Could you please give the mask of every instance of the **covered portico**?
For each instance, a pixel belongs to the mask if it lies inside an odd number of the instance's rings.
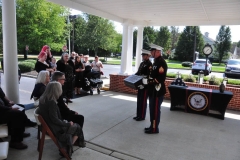
[[[108,0],[48,0],[51,2],[98,16],[122,23],[123,27],[122,49],[121,64],[121,68],[118,74],[126,74],[124,75],[132,74],[131,65],[132,67],[133,27],[137,27],[138,29],[136,53],[136,62],[135,69],[137,69],[141,61],[140,55],[142,46],[143,34],[143,28],[146,26],[167,26],[174,25],[172,26],[187,25],[191,26],[208,25],[240,25],[240,16],[239,12],[240,4],[240,0],[228,0],[220,1],[214,0],[210,1],[206,0],[180,0],[176,1],[170,0],[171,1],[161,0],[141,0],[143,1],[135,0],[114,0],[116,1]],[[19,102],[19,91],[17,69],[17,47],[16,24],[15,0],[2,0],[2,12],[3,34],[3,45],[5,64],[4,62],[6,85],[6,93],[10,98],[16,102]]]

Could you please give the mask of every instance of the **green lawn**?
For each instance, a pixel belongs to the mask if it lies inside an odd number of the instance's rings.
[[[219,66],[212,66],[212,71],[215,72],[225,72],[225,67]]]
[[[168,64],[168,68],[181,69],[186,69],[191,70],[191,68],[189,67],[183,67],[181,64],[181,62],[173,60],[166,60],[166,61]],[[219,66],[219,63],[213,63],[212,66],[212,71],[215,72],[224,72],[225,70],[225,64],[220,64]],[[121,63],[121,59],[119,58],[109,58],[111,59],[106,62],[103,63],[105,64],[120,65]],[[28,55],[28,60],[32,59],[35,60],[37,59],[37,55]],[[18,55],[18,61],[24,61],[23,55]],[[54,57],[58,60],[62,57],[60,56],[55,56],[54,54]],[[133,60],[132,65],[135,65],[135,60]],[[0,58],[1,61],[3,59],[1,58]]]
[[[168,63],[168,68],[182,69],[189,69],[189,70],[192,68],[188,67],[183,67],[181,63]]]

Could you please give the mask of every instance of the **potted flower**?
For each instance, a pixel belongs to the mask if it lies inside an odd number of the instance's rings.
[[[209,85],[214,85],[215,80],[216,82],[216,77],[217,76],[213,75],[209,78],[208,82],[209,80]]]
[[[189,74],[189,75],[183,78],[185,82],[196,82],[196,78],[191,74]]]

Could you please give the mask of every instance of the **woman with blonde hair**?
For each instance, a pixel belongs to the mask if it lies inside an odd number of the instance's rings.
[[[83,133],[81,127],[77,124],[72,122],[72,121],[68,122],[63,120],[60,113],[57,103],[58,98],[61,96],[62,92],[62,86],[59,82],[53,81],[48,84],[45,91],[41,97],[40,96],[39,105],[39,109],[38,114],[40,114],[46,122],[47,124],[50,128],[53,133],[56,137],[60,146],[65,148],[70,157],[73,151],[72,148],[73,144],[77,144],[80,147],[85,147],[85,145]]]

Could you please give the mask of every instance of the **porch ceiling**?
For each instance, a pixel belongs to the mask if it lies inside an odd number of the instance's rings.
[[[188,25],[240,25],[240,0],[48,0],[50,1],[71,8],[85,12],[112,20],[122,23],[129,22],[135,25],[144,24],[142,25],[164,26],[175,25],[173,26]]]

